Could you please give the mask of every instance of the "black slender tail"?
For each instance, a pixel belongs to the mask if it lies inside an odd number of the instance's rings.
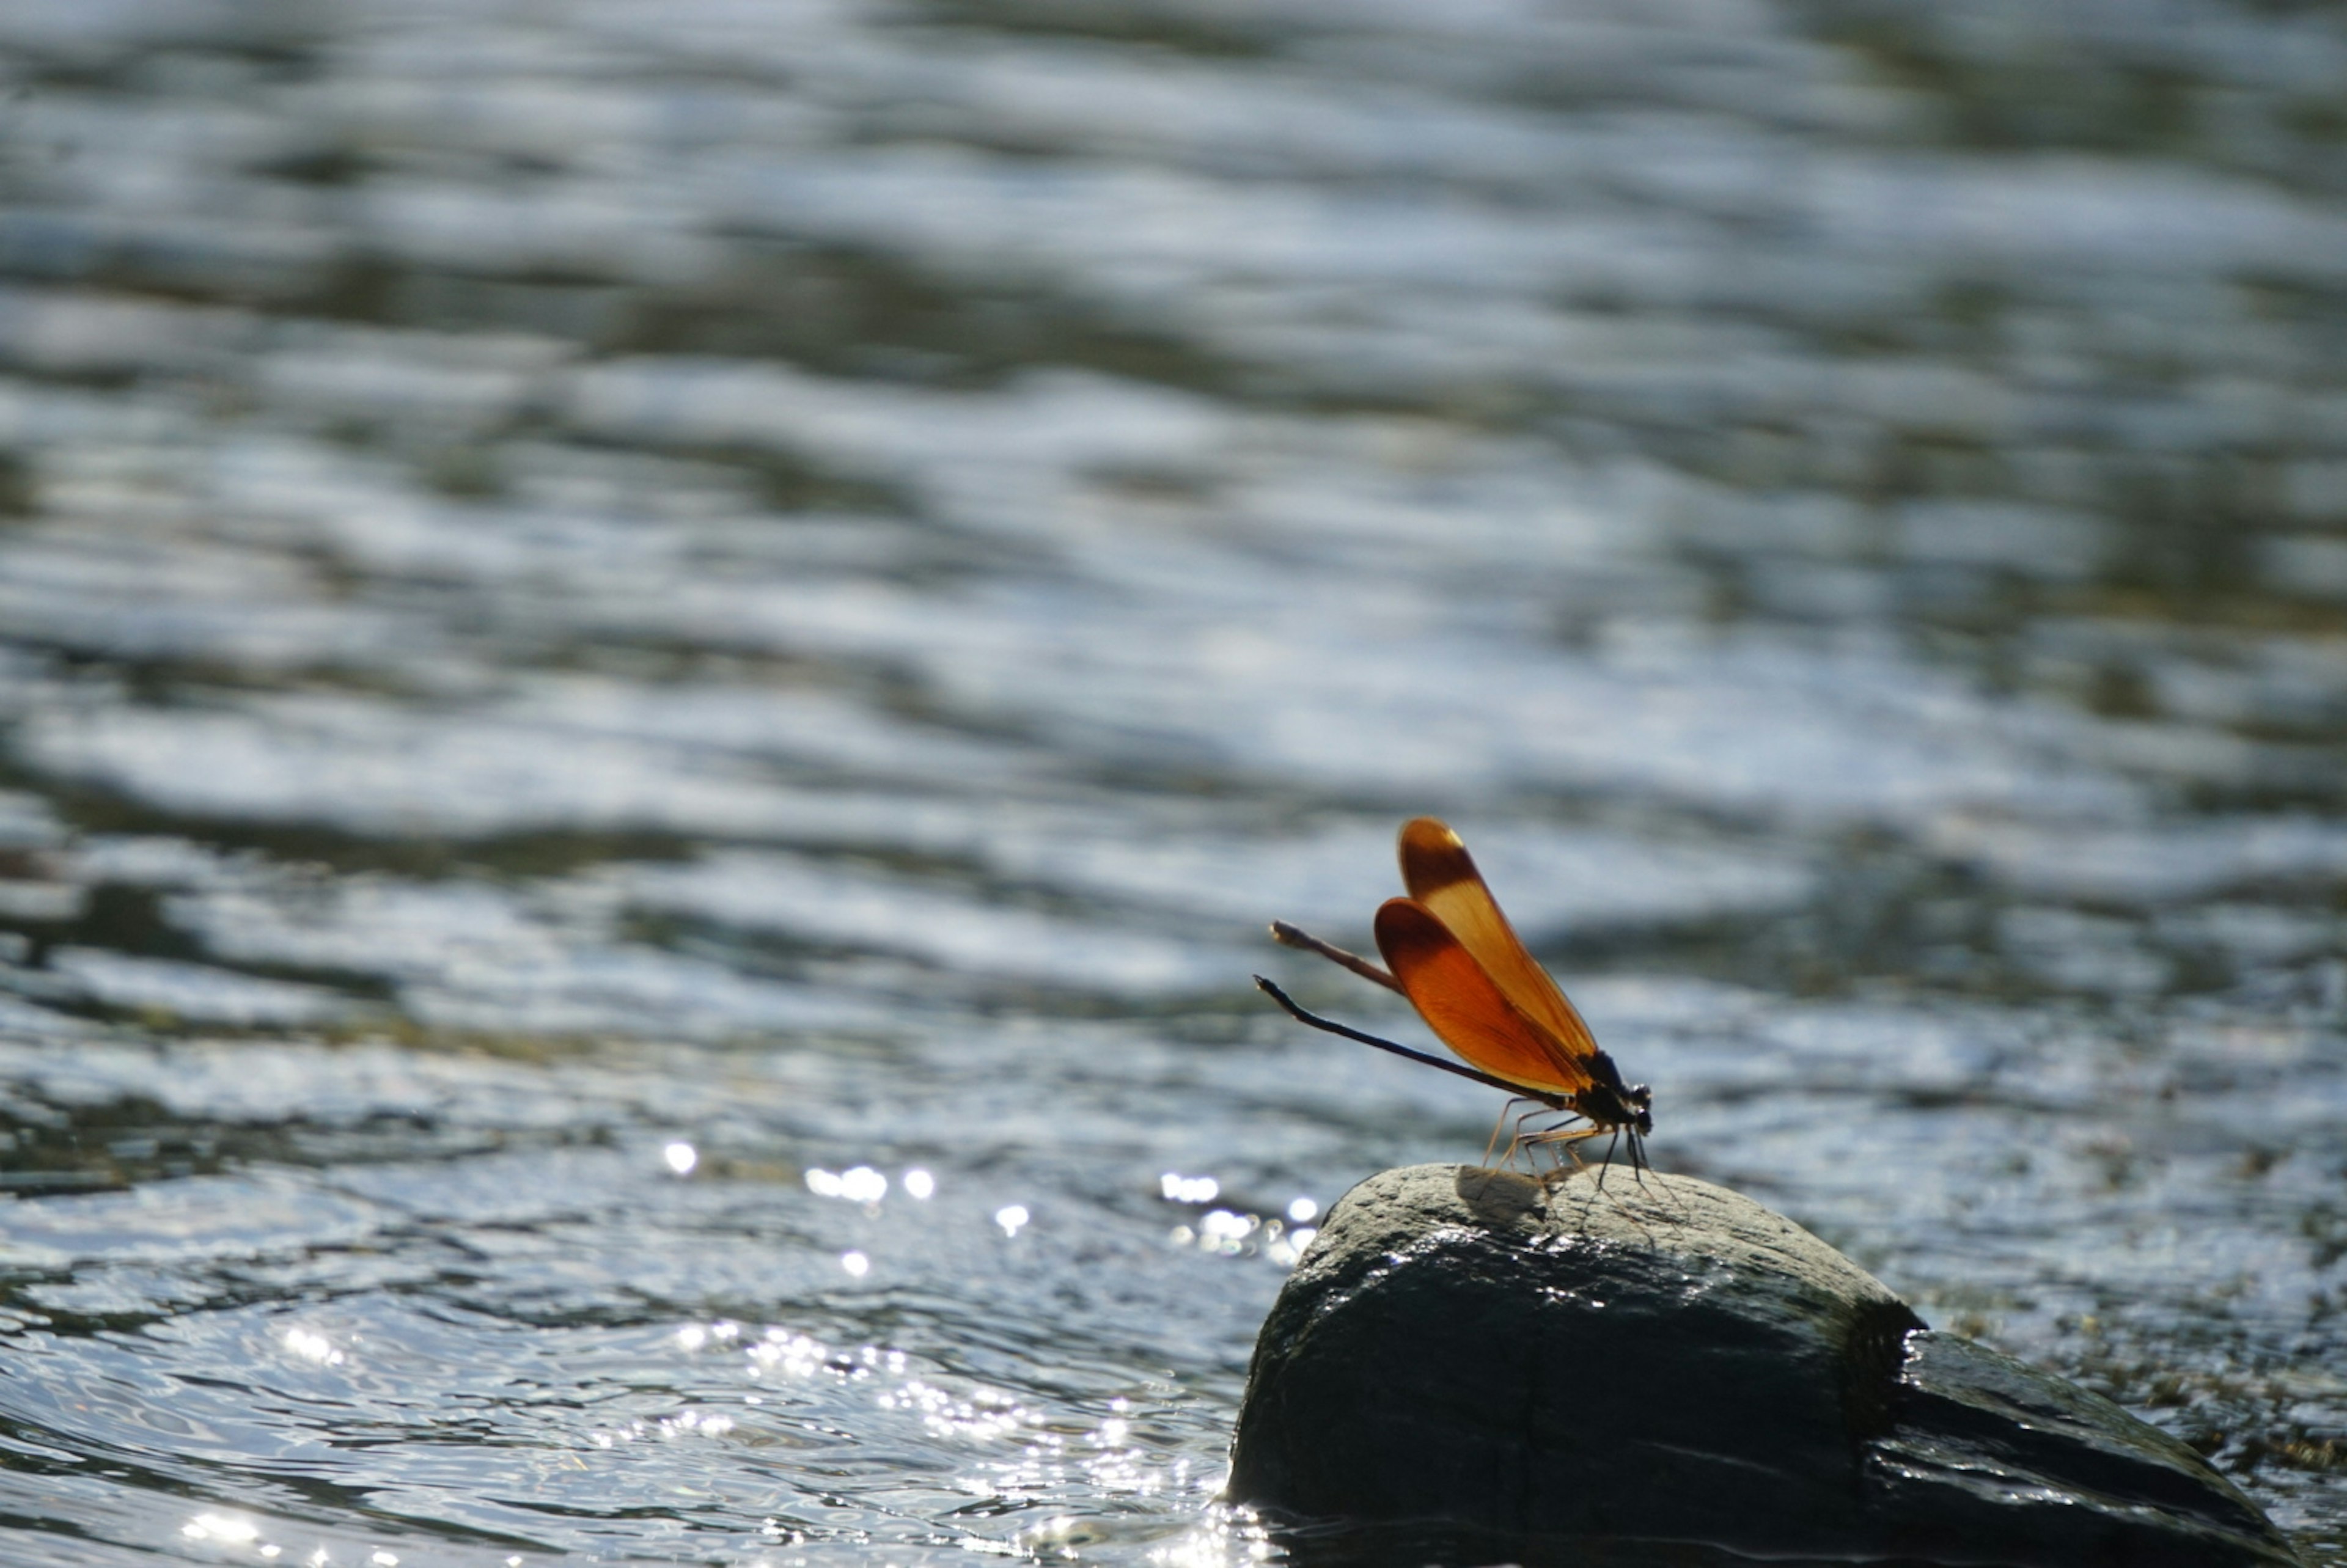
[[[1529,1094],[1523,1087],[1454,1061],[1448,1061],[1327,1020],[1305,1009],[1268,979],[1259,975],[1253,977],[1257,986],[1293,1017],[1310,1026],[1502,1091],[1512,1097],[1539,1099],[1542,1096]],[[1561,1102],[1552,1102],[1559,1109],[1570,1109]]]

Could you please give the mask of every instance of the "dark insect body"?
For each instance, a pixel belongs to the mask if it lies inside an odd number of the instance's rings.
[[[1594,1137],[1626,1138],[1634,1173],[1645,1169],[1643,1141],[1653,1126],[1649,1087],[1627,1084],[1559,985],[1529,953],[1499,907],[1457,834],[1437,819],[1420,816],[1402,826],[1398,851],[1408,897],[1389,899],[1377,912],[1373,929],[1386,968],[1275,921],[1273,937],[1286,945],[1314,952],[1406,997],[1433,1032],[1464,1061],[1453,1062],[1311,1014],[1261,975],[1255,983],[1299,1021],[1497,1088],[1564,1119],[1563,1123],[1512,1139],[1510,1150],[1546,1145],[1579,1158],[1575,1145]]]

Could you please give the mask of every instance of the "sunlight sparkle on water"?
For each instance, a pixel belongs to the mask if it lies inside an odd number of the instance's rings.
[[[805,1172],[805,1180],[808,1189],[818,1196],[841,1198],[846,1201],[866,1204],[876,1203],[887,1194],[888,1181],[885,1174],[867,1165],[859,1165],[839,1173],[812,1167]]]
[[[906,1171],[901,1179],[902,1186],[908,1195],[917,1200],[927,1200],[933,1195],[935,1189],[935,1178],[927,1169],[913,1168]]]
[[[180,1533],[190,1540],[217,1542],[231,1545],[250,1544],[259,1537],[259,1526],[248,1520],[235,1516],[206,1512],[200,1514],[182,1526]]]
[[[695,1146],[689,1142],[674,1141],[664,1145],[662,1153],[664,1162],[674,1173],[681,1176],[691,1173],[696,1167],[699,1156]]]
[[[1260,1255],[1281,1267],[1293,1267],[1318,1232],[1309,1225],[1291,1227],[1281,1220],[1218,1207],[1200,1216],[1194,1227],[1187,1224],[1173,1226],[1167,1235],[1170,1245],[1228,1257]],[[1310,1199],[1299,1199],[1291,1210],[1299,1207],[1317,1212]]]
[[[1008,1393],[982,1388],[964,1395],[914,1378],[876,1399],[876,1408],[917,1413],[929,1432],[961,1441],[987,1442],[1030,1431],[1043,1419]],[[989,1492],[999,1489],[991,1481],[982,1489]]]
[[[840,1261],[843,1268],[851,1276],[861,1277],[868,1273],[870,1266],[868,1256],[860,1251],[849,1251],[842,1255]]]
[[[1220,1503],[1214,1505],[1204,1523],[1151,1553],[1149,1560],[1163,1568],[1226,1568],[1231,1563],[1263,1561],[1273,1555],[1274,1549],[1261,1522],[1248,1510]]]
[[[1265,1250],[1275,1261],[1292,1266],[1317,1235],[1317,1227],[1298,1226],[1283,1237],[1275,1239]]]
[[[747,1354],[753,1375],[776,1369],[794,1378],[812,1377],[829,1359],[829,1348],[815,1338],[778,1327],[769,1327]]]
[[[1308,1196],[1299,1196],[1291,1202],[1286,1210],[1287,1216],[1291,1222],[1300,1225],[1309,1222],[1316,1218],[1319,1211],[1317,1202]]]
[[[1186,1177],[1177,1173],[1166,1172],[1160,1178],[1161,1196],[1169,1201],[1186,1204],[1204,1204],[1212,1202],[1219,1195],[1220,1186],[1216,1179],[1211,1176]]]
[[[344,1359],[343,1352],[338,1348],[323,1335],[309,1329],[297,1327],[286,1331],[282,1337],[285,1347],[294,1357],[323,1366],[340,1365]]]
[[[712,1342],[721,1344],[729,1343],[739,1337],[743,1327],[737,1322],[721,1319],[705,1325],[696,1323],[681,1326],[674,1334],[677,1341],[686,1351],[695,1351]]]
[[[692,1435],[722,1436],[733,1430],[735,1423],[731,1417],[718,1412],[705,1412],[689,1409],[658,1422],[655,1429],[661,1437],[671,1440]]]
[[[1203,1215],[1198,1226],[1201,1245],[1217,1249],[1235,1249],[1243,1239],[1262,1226],[1262,1222],[1257,1215],[1239,1214],[1226,1209],[1214,1209]]]
[[[1015,1236],[1020,1228],[1026,1225],[1031,1217],[1028,1209],[1022,1204],[1010,1204],[997,1211],[994,1216],[995,1221],[1008,1235]]]

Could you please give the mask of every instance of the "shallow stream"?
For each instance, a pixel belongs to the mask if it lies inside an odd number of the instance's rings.
[[[2347,24],[2323,7],[2188,1],[1234,3],[22,0],[0,12],[0,1554],[29,1564],[949,1563],[976,1553],[1137,1565],[1249,1562],[1253,1527],[1212,1505],[1254,1332],[1317,1212],[1374,1169],[1481,1151],[1494,1095],[1294,1027],[1248,984],[1256,968],[1365,1028],[1413,1031],[1392,999],[1266,942],[1273,917],[1361,946],[1405,815],[1447,816],[1630,1077],[1655,1086],[1657,1163],[1736,1185],[1819,1230],[1947,1327],[2075,1376],[2201,1448],[2327,1565],[2347,1562]]]

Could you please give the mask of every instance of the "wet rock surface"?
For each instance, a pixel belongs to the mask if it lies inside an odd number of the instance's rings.
[[[1237,1430],[1230,1494],[1303,1521],[1297,1538],[1348,1556],[1494,1555],[1548,1561],[1710,1563],[1749,1555],[1953,1564],[2287,1564],[2298,1560],[2258,1511],[2188,1448],[2096,1396],[1990,1348],[1932,1329],[1885,1286],[1805,1229],[1740,1194],[1686,1177],[1576,1173],[1553,1183],[1466,1166],[1422,1165],[1375,1175],[1341,1199],[1264,1326]]]

